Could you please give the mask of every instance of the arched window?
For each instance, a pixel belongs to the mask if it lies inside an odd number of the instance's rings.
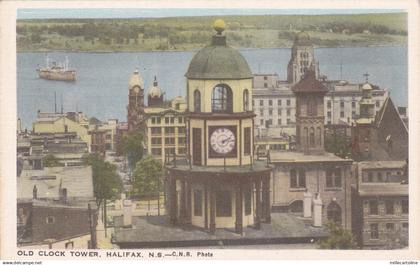
[[[247,89],[245,89],[243,93],[243,105],[244,111],[249,111],[249,93]]]
[[[194,93],[194,112],[201,112],[201,94],[199,90],[195,90]]]
[[[337,224],[337,225],[341,225],[342,223],[342,219],[341,215],[342,215],[341,207],[334,201],[330,203],[327,208],[327,219]]]
[[[313,127],[310,128],[309,141],[309,145],[312,147],[316,146],[315,145],[315,132]]]
[[[232,91],[230,87],[228,86],[223,84],[219,84],[213,88],[212,99],[212,112],[232,112]]]
[[[289,206],[289,208],[290,212],[295,213],[302,213],[303,211],[303,201],[301,200],[296,200],[292,202]]]

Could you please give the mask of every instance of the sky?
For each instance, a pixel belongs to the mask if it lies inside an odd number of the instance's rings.
[[[214,16],[237,15],[311,15],[334,14],[355,14],[378,13],[387,13],[404,12],[404,10],[398,9],[216,9],[199,9],[195,8],[191,9],[182,9],[170,8],[164,9],[160,8],[152,9],[116,9],[114,8],[102,9],[32,9],[18,9],[17,14],[17,19],[48,19],[71,18],[149,18],[166,17],[189,16]]]

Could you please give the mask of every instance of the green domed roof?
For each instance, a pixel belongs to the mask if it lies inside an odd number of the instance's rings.
[[[211,45],[203,48],[197,52],[191,61],[187,72],[185,76],[190,79],[245,79],[252,78],[252,73],[246,60],[237,50],[226,45],[226,37],[221,35],[215,35]]]

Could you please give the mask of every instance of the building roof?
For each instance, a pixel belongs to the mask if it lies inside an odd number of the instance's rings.
[[[309,34],[307,32],[301,31],[295,35],[294,45],[301,45],[305,46],[312,45],[312,43]]]
[[[326,93],[329,91],[328,90],[321,82],[317,80],[315,76],[315,72],[308,70],[302,79],[296,84],[292,87],[292,91],[295,93]]]
[[[140,89],[144,89],[144,82],[141,76],[140,75],[138,70],[136,69],[130,78],[128,85],[129,89],[131,89],[135,87],[140,87]]]
[[[337,156],[331,153],[326,152],[322,155],[307,155],[303,153],[299,152],[283,151],[270,151],[270,155],[271,163],[300,163],[309,162],[307,163],[314,162],[341,162],[352,163],[353,160],[349,159],[344,159]]]
[[[67,198],[82,198],[89,199],[94,197],[93,190],[92,170],[91,166],[73,166],[69,167],[46,167],[42,170],[22,170],[20,177],[17,178],[17,199],[29,199],[33,197],[33,189],[36,184],[37,190],[37,198],[55,199],[60,197],[59,191],[60,187],[67,189]]]
[[[199,50],[192,59],[187,72],[185,76],[190,79],[249,79],[253,77],[250,67],[244,57],[234,48],[227,46],[226,41],[226,36],[220,34],[213,36],[212,44]]]
[[[377,130],[378,135],[377,140],[373,144],[371,160],[406,160],[408,157],[408,129],[398,112],[390,97],[387,97],[382,106],[375,117],[374,124]]]

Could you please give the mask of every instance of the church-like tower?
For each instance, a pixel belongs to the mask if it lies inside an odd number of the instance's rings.
[[[140,75],[138,70],[135,70],[129,81],[128,87],[129,89],[129,102],[127,108],[127,112],[128,132],[131,132],[141,127],[144,123],[144,84],[143,80]]]
[[[318,78],[319,76],[319,65],[314,56],[314,48],[311,41],[308,33],[302,31],[297,34],[294,41],[291,52],[291,58],[288,64],[287,73],[287,78],[288,82],[294,84],[300,81],[304,76],[306,71],[309,70],[313,71],[315,73],[315,77]]]
[[[168,174],[169,211],[172,224],[190,224],[207,229],[213,234],[217,228],[234,228],[236,232],[241,233],[244,226],[253,225],[259,229],[261,221],[270,222],[270,174],[271,170],[266,161],[253,161],[254,141],[252,98],[252,74],[248,64],[242,55],[236,50],[227,46],[223,20],[216,20],[214,27],[217,32],[213,37],[210,45],[201,49],[192,59],[186,74],[187,82],[187,104],[188,108],[186,115],[188,155],[185,161],[168,158],[167,164]]]
[[[306,154],[324,154],[324,95],[329,91],[322,83],[317,80],[314,72],[309,70],[305,74],[302,80],[301,80],[291,88],[296,97],[296,140],[297,150]]]
[[[365,160],[371,158],[372,147],[373,149],[372,143],[376,141],[375,136],[376,135],[374,126],[375,114],[375,104],[372,98],[372,86],[366,82],[362,87],[362,97],[359,102],[360,114],[359,118],[355,120],[355,125],[353,129],[353,156],[358,160]]]
[[[155,75],[154,80],[152,88],[151,86],[148,92],[148,107],[163,107],[163,93],[161,89],[158,85],[158,82],[156,77]]]

